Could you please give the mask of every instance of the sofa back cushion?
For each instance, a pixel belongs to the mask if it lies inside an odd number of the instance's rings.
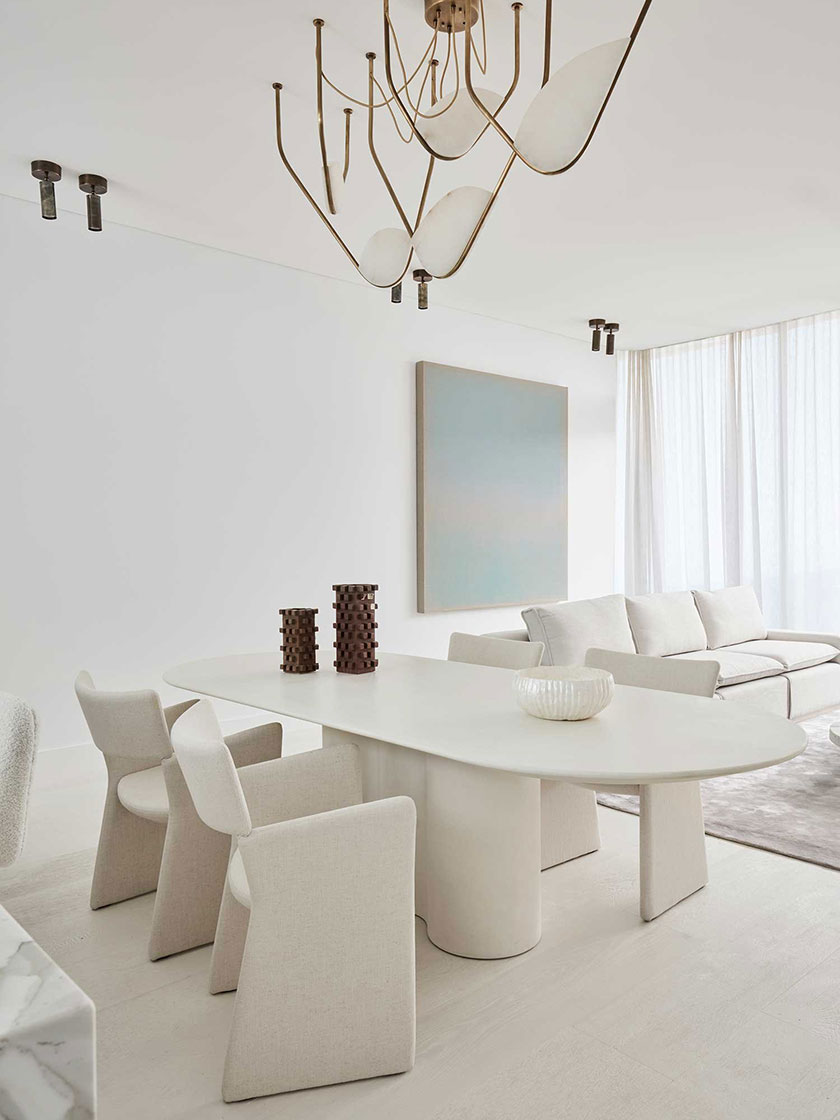
[[[560,603],[549,606],[533,607],[522,611],[522,617],[527,627],[530,640],[542,642],[546,647],[542,665],[583,664],[586,652],[591,647],[634,653],[636,649],[627,616],[624,595],[608,595],[600,598]]]
[[[714,591],[695,591],[694,596],[698,611],[702,620],[710,649],[758,639],[767,638],[767,628],[754,589],[750,586],[737,586]]]
[[[651,594],[626,598],[627,615],[639,655],[664,656],[707,649],[707,637],[691,591]]]

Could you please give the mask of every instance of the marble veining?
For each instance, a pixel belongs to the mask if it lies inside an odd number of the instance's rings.
[[[8,913],[0,907],[0,1116],[5,1120],[92,1120],[95,1115],[95,1009],[90,999],[71,981]]]

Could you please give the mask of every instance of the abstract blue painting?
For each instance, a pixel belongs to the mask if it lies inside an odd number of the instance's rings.
[[[554,601],[567,596],[567,456],[568,452],[567,391],[564,387],[419,361],[416,368],[417,454],[418,609],[419,613]]]

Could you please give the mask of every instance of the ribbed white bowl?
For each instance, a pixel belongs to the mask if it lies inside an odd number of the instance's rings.
[[[608,671],[581,666],[568,665],[564,666],[548,666],[519,670],[514,679],[514,691],[518,704],[529,714],[543,719],[560,720],[578,720],[590,718],[605,708],[611,701],[614,691],[614,678]]]

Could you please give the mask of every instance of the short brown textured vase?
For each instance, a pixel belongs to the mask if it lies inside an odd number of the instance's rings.
[[[282,668],[284,672],[301,674],[315,671],[319,668],[316,658],[317,645],[315,639],[318,628],[315,624],[315,617],[318,612],[316,608],[287,608],[279,610],[283,624],[280,629],[284,637],[281,647],[283,658]]]

